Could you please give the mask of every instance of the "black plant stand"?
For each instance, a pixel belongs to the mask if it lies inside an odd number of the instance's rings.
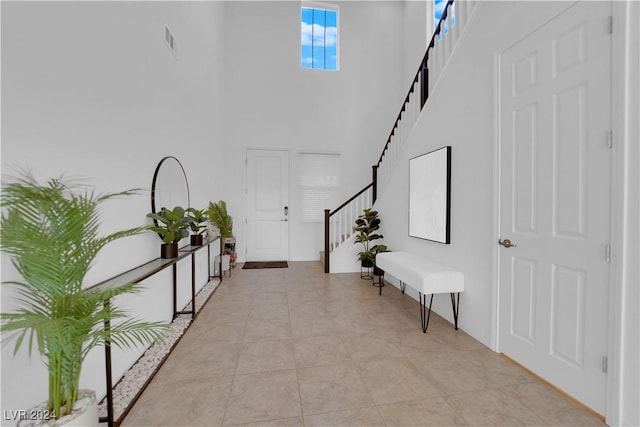
[[[385,286],[384,281],[384,270],[381,269],[374,265],[373,270],[373,286],[378,287],[379,289],[379,295],[381,295],[382,289]],[[377,283],[376,284],[375,277],[379,278]]]
[[[373,278],[372,270],[373,268],[373,264],[371,261],[367,260],[368,261],[361,261],[361,279],[368,280],[374,279]]]

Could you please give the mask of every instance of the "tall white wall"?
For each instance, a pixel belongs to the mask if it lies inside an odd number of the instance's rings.
[[[433,19],[427,20],[428,13],[432,12],[432,1],[409,1],[404,3],[404,23],[403,27],[404,33],[403,45],[404,61],[404,69],[402,83],[404,88],[408,91],[410,85],[418,70],[419,65],[423,58],[432,28]]]
[[[104,233],[149,223],[145,216],[151,209],[149,192],[155,166],[163,156],[173,155],[181,160],[190,182],[192,204],[198,207],[218,197],[223,190],[223,110],[225,4],[221,2],[3,2],[1,6],[2,32],[2,128],[1,135],[2,173],[15,175],[19,169],[28,168],[41,180],[61,175],[78,176],[101,192],[141,188],[141,195],[106,204],[102,216]],[[26,408],[47,398],[46,373],[38,356],[28,357],[25,351],[14,357],[12,344],[2,346],[2,412]],[[151,232],[112,243],[99,256],[86,281],[91,285],[159,256],[159,238]],[[133,298],[123,301],[138,316],[153,318],[168,316],[152,308],[170,306],[169,276],[157,275],[148,281],[154,288],[143,295],[147,301]],[[84,369],[82,386],[104,393],[104,371],[101,356],[93,353]],[[164,43],[164,25],[173,31],[179,47],[177,61]],[[126,355],[116,355],[114,374],[117,378],[136,352]],[[2,281],[16,278],[7,257],[2,255]],[[14,301],[2,286],[2,312],[10,311]],[[3,419],[2,424],[16,424]]]
[[[399,163],[407,165],[410,158],[447,145],[452,145],[452,180],[451,245],[445,245],[408,237],[408,167],[398,167],[388,187],[383,189],[376,207],[380,214],[385,242],[391,250],[410,251],[431,260],[456,267],[465,272],[465,291],[461,298],[459,325],[465,331],[491,348],[496,348],[496,275],[497,239],[495,179],[497,153],[496,138],[494,63],[495,54],[503,51],[568,6],[566,2],[546,2],[543,8],[536,2],[481,2],[479,12],[467,36],[445,71],[446,75],[431,92],[429,100],[410,138]],[[624,102],[614,123],[617,131],[623,130],[614,150],[616,193],[613,214],[621,258],[615,262],[618,270],[612,282],[616,296],[612,302],[613,317],[617,318],[611,328],[614,361],[610,368],[612,378],[609,405],[606,421],[613,424],[640,425],[638,391],[640,387],[638,337],[638,226],[640,183],[637,172],[640,167],[638,151],[638,108],[640,97],[638,86],[638,67],[640,62],[638,6],[636,2],[618,3],[614,28],[621,32],[614,40],[614,101]],[[439,314],[452,320],[450,301],[443,295],[434,297],[434,306]]]
[[[619,109],[614,112],[614,122],[621,131],[616,142],[620,155],[615,159],[614,168],[619,171],[613,186],[621,191],[614,193],[614,200],[625,208],[614,217],[615,255],[620,261],[614,277],[621,287],[616,287],[616,294],[609,308],[616,313],[615,320],[610,328],[612,350],[615,356],[613,375],[610,387],[618,389],[621,396],[618,402],[613,402],[613,412],[618,416],[611,421],[618,425],[631,426],[640,425],[640,327],[640,285],[640,201],[640,119],[640,35],[640,3],[633,1],[623,2],[614,2],[614,46],[618,46],[614,51],[616,79],[614,85],[616,105]]]
[[[257,2],[232,2],[226,5],[226,97],[225,113],[227,129],[225,144],[227,201],[235,220],[234,227],[240,261],[245,258],[244,198],[244,158],[246,148],[278,148],[290,150],[293,173],[297,170],[295,163],[300,152],[340,152],[342,159],[342,194],[344,200],[371,182],[371,168],[382,150],[407,90],[408,82],[402,81],[404,3],[391,1],[331,2],[339,6],[339,68],[337,72],[303,69],[300,65],[300,2]],[[322,223],[301,223],[298,216],[299,192],[292,172],[290,186],[290,259],[295,260],[318,260],[322,244]]]

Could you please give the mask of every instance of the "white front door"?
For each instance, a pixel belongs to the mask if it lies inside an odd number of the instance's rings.
[[[610,123],[610,36],[607,32],[610,3],[583,1],[574,5],[545,25],[501,54],[500,139],[500,239],[509,239],[514,246],[500,246],[500,270],[499,347],[502,352],[601,414],[605,412],[609,265],[610,153],[608,142]]]
[[[288,260],[289,240],[289,152],[284,150],[264,150],[248,149],[246,160],[246,179],[247,185],[246,192],[247,222],[247,261],[267,261]]]

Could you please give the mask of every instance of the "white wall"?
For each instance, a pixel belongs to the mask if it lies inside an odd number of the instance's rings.
[[[427,14],[432,12],[432,2],[422,1],[407,1],[404,7],[404,23],[403,27],[404,33],[403,45],[404,61],[404,68],[402,84],[407,92],[411,83],[417,72],[426,50],[426,48],[432,29],[433,17],[427,22]]]
[[[612,352],[615,356],[610,387],[618,389],[621,399],[613,403],[612,412],[616,415],[612,422],[619,425],[632,426],[640,425],[640,327],[640,290],[638,285],[640,281],[640,141],[640,57],[640,2],[631,1],[627,2],[614,2],[615,31],[614,38],[614,73],[618,78],[614,80],[615,100],[614,122],[621,136],[616,140],[617,155],[614,164],[617,171],[613,187],[621,190],[614,192],[614,201],[624,208],[614,216],[614,256],[620,261],[616,263],[615,281],[620,284],[610,305],[615,314],[615,320],[610,328]]]
[[[341,152],[344,167],[342,176],[344,200],[371,182],[371,167],[377,159],[392,127],[409,83],[402,81],[404,3],[391,1],[357,2],[335,2],[339,7],[339,72],[304,69],[300,68],[300,3],[293,1],[277,2],[234,2],[227,4],[226,113],[227,134],[225,140],[227,165],[226,176],[228,204],[234,219],[234,232],[241,262],[245,256],[244,201],[244,157],[246,148],[280,148],[290,150],[293,163],[301,151]],[[292,173],[290,191],[290,260],[317,260],[323,244],[321,223],[301,223],[296,216],[299,200],[295,178]],[[291,172],[296,170],[296,165],[292,164]]]
[[[447,75],[431,93],[430,98],[401,158],[400,164],[407,164],[410,158],[446,145],[452,145],[452,182],[451,245],[444,245],[408,237],[407,217],[408,195],[408,168],[398,168],[376,205],[382,220],[382,232],[391,250],[406,250],[465,271],[466,287],[461,299],[459,324],[462,329],[491,348],[495,348],[495,301],[496,230],[495,189],[496,152],[494,122],[494,55],[533,30],[566,7],[568,3],[546,1],[544,9],[537,2],[482,2],[473,27],[446,71]],[[638,6],[635,1],[617,5],[624,11],[615,15],[627,24],[617,27],[627,32],[615,39],[615,56],[626,64],[613,66],[617,73],[613,80],[618,87],[614,99],[626,98],[622,107],[626,119],[618,118],[616,130],[624,131],[613,154],[619,168],[614,168],[616,186],[617,202],[613,208],[621,258],[613,261],[620,274],[611,282],[618,296],[612,302],[612,312],[617,321],[611,325],[614,355],[620,358],[610,367],[613,379],[610,406],[607,410],[607,421],[613,424],[640,425],[639,392],[638,275],[638,226],[640,182],[637,172],[640,166],[638,116],[640,95],[638,85],[639,50],[638,43]],[[433,303],[438,313],[452,321],[450,301],[444,296],[436,296]]]
[[[15,175],[17,170],[29,167],[40,180],[61,175],[80,176],[100,192],[117,191],[129,188],[143,188],[141,195],[108,204],[102,213],[104,233],[148,223],[145,215],[151,210],[149,189],[156,164],[163,156],[174,155],[181,160],[190,182],[192,204],[198,207],[219,197],[223,189],[222,120],[224,74],[224,2],[5,2],[1,4],[2,34],[2,173]],[[46,398],[46,374],[38,356],[29,359],[24,352],[13,358],[11,344],[2,346],[2,411],[28,407]],[[153,232],[112,243],[99,256],[86,281],[89,286],[159,256],[159,239]],[[144,295],[148,300],[142,303],[134,298],[124,301],[137,315],[166,317],[166,313],[154,313],[144,308],[163,305],[170,297],[167,278],[153,276],[154,288]],[[100,354],[93,354],[84,369],[82,385],[104,394],[104,370]],[[164,42],[164,25],[171,27],[178,43],[178,60],[171,54]],[[2,255],[2,281],[14,278],[15,274],[6,257]],[[2,286],[2,312],[11,311],[12,299]],[[116,379],[127,365],[123,354],[114,363]]]

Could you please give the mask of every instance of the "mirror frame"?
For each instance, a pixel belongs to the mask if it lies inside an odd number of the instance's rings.
[[[186,190],[187,206],[182,206],[186,211],[190,206],[190,192],[189,185],[185,170],[181,163],[176,157],[172,156],[164,156],[160,161],[156,167],[153,177],[151,191],[151,208],[153,213],[157,213],[156,198],[156,194],[158,189],[156,188],[158,176],[162,166],[166,160],[167,161],[174,160],[179,166],[185,181],[186,186]],[[155,219],[153,219],[155,225],[158,226],[158,221]],[[173,209],[174,206],[169,206],[168,209]],[[159,234],[161,238],[162,236]]]

